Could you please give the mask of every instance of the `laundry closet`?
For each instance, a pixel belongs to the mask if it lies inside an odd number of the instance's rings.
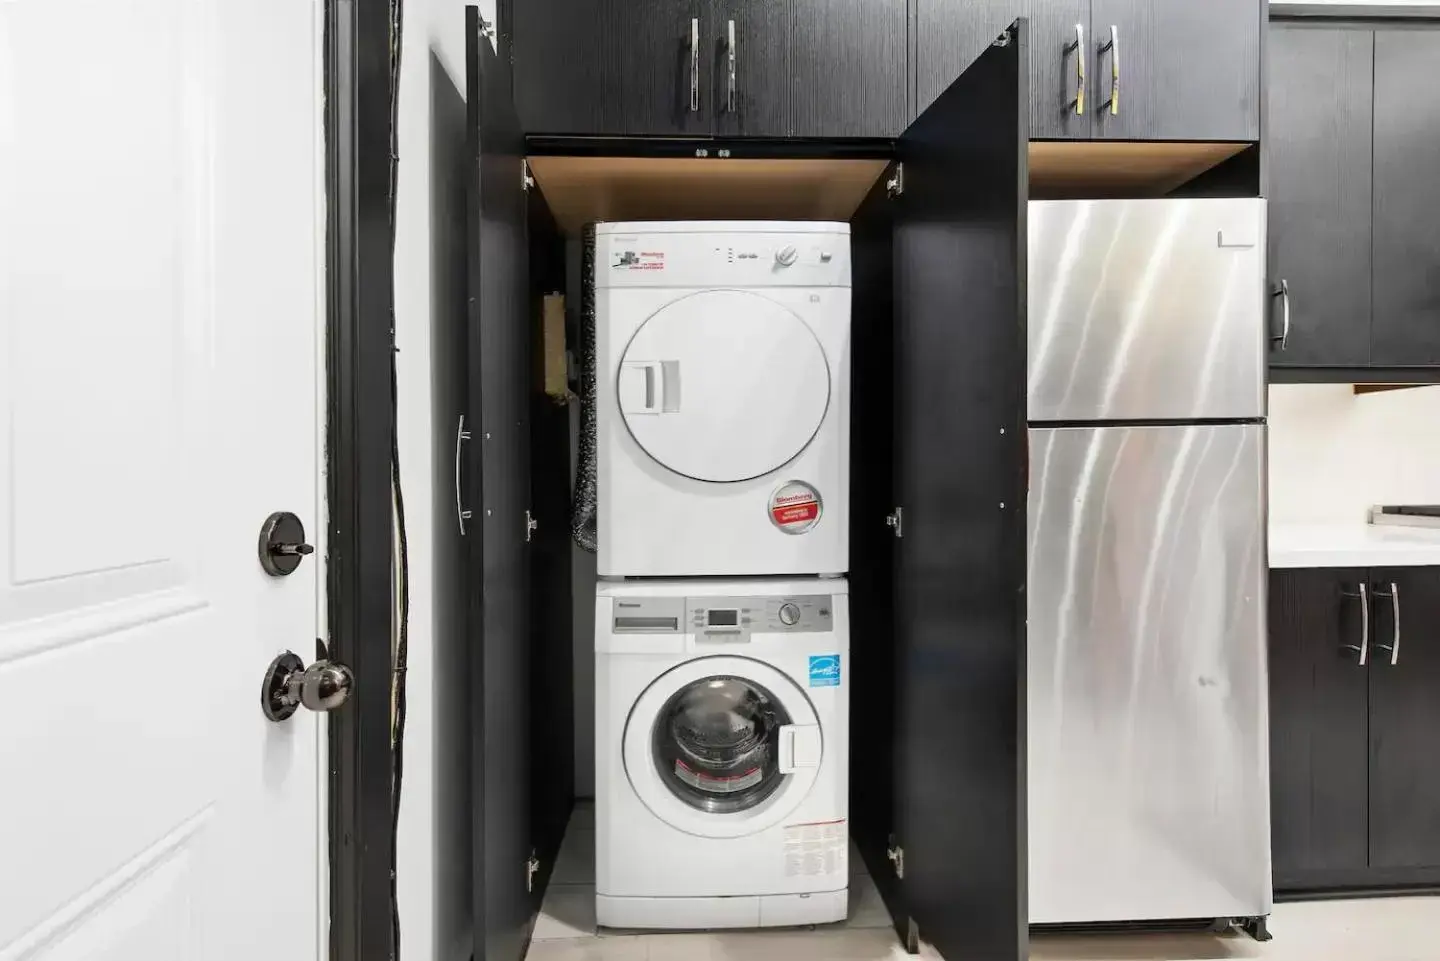
[[[455,513],[464,533],[471,736],[476,957],[521,958],[577,798],[625,774],[610,767],[585,784],[597,722],[603,738],[629,738],[582,696],[614,678],[595,668],[597,635],[622,652],[631,640],[696,632],[831,631],[848,611],[849,640],[835,676],[848,695],[848,832],[876,883],[903,942],[914,949],[923,937],[948,957],[1023,958],[1027,931],[1025,813],[1026,208],[1032,192],[1063,196],[1203,189],[1238,151],[1229,145],[1104,145],[1088,179],[1074,172],[1075,152],[1030,144],[1027,23],[1010,26],[895,140],[697,140],[524,137],[515,118],[509,60],[492,48],[473,9],[469,11],[468,120],[474,176],[468,208],[469,324],[464,344],[465,404],[455,423]],[[606,292],[584,283],[587,224],[607,269],[639,278],[660,252],[673,263],[683,245],[653,250],[610,223],[729,221],[735,244],[709,237],[708,256],[743,269],[753,256],[816,273],[848,265],[848,377],[827,386],[848,392],[848,464],[840,494],[788,482],[791,446],[728,477],[726,436],[676,455],[673,437],[634,424],[680,397],[689,381],[663,351],[626,358],[585,371],[586,315]],[[658,487],[624,507],[638,517],[651,505],[676,535],[665,564],[596,582],[596,558],[576,551],[574,457],[590,444],[592,426],[576,404],[589,380],[610,397],[615,430],[655,460],[700,483],[766,476],[770,525],[793,498],[801,523],[825,513],[845,520],[849,569],[777,566],[763,591],[684,564],[702,531],[685,529]],[[782,780],[804,778],[824,719],[805,715],[781,725]],[[741,222],[808,222],[814,238],[760,246]],[[783,393],[752,398],[797,418],[799,451],[823,416]],[[818,379],[825,364],[796,346],[791,361]],[[674,855],[637,845],[622,855],[640,863]],[[713,580],[703,591],[666,580],[683,573]],[[788,924],[824,921],[798,902]],[[788,690],[783,670],[759,686]],[[600,573],[620,568],[601,546]],[[605,622],[594,624],[598,582]]]

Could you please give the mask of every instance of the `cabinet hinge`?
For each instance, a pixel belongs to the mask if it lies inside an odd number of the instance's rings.
[[[496,35],[496,28],[494,22],[488,20],[481,16],[479,18],[479,26],[481,35],[493,40]]]
[[[992,47],[1008,47],[1013,40],[1011,31],[1008,27],[1006,31],[999,35],[992,43]]]
[[[887,857],[891,862],[895,873],[898,878],[904,878],[904,853],[903,848],[894,842],[893,837],[886,851]]]
[[[893,171],[892,175],[887,181],[886,185],[887,197],[892,198],[902,195],[904,191],[904,172],[903,163],[897,163]]]
[[[522,189],[528,191],[535,186],[535,181],[533,177],[527,161],[522,160]]]
[[[903,537],[903,507],[896,507],[894,511],[886,516],[886,522],[887,526],[893,529],[894,536],[898,538]]]
[[[527,892],[533,891],[533,884],[535,876],[540,867],[540,862],[533,849],[526,863],[526,886]]]
[[[525,541],[528,543],[532,541],[533,535],[538,528],[538,520],[534,518],[528,508],[525,512],[525,522],[526,526],[525,537]]]

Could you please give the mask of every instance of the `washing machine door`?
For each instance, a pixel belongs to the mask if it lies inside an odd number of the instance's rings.
[[[822,734],[813,706],[798,685],[772,666],[749,658],[716,655],[684,663],[656,679],[636,701],[626,721],[623,752],[627,776],[638,796],[655,816],[676,828],[700,837],[727,838],[756,833],[778,824],[804,800],[814,784],[823,756]]]
[[[616,386],[622,417],[635,440],[656,462],[681,475],[704,481],[733,483],[769,474],[800,455],[818,431],[830,403],[830,372],[824,349],[808,325],[795,312],[760,294],[735,290],[715,290],[696,293],[672,302],[648,318],[632,337],[623,355]]]

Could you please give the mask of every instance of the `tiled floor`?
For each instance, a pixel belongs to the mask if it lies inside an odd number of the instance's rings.
[[[597,931],[594,912],[594,809],[582,804],[573,817],[534,933],[528,958],[534,961],[873,961],[909,958],[894,936],[889,917],[859,857],[852,852],[851,909],[847,922],[815,928],[668,934]],[[1030,943],[1034,961],[1225,961],[1229,959],[1261,959],[1265,961],[1440,961],[1440,898],[1406,898],[1285,903],[1275,907],[1270,926],[1275,940],[1262,945],[1244,936],[1178,935],[1036,935]],[[927,948],[921,958],[935,959],[940,956]]]

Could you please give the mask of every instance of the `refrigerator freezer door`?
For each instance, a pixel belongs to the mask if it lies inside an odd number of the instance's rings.
[[[1265,201],[1256,199],[1165,199],[1161,200],[1034,201],[1028,208],[1028,415],[1031,422],[1264,417],[1266,372]]]
[[[1070,923],[1266,915],[1271,905],[1265,616],[1264,425],[1194,426],[1031,429],[1033,476],[1028,507],[1028,800],[1030,923]]]

